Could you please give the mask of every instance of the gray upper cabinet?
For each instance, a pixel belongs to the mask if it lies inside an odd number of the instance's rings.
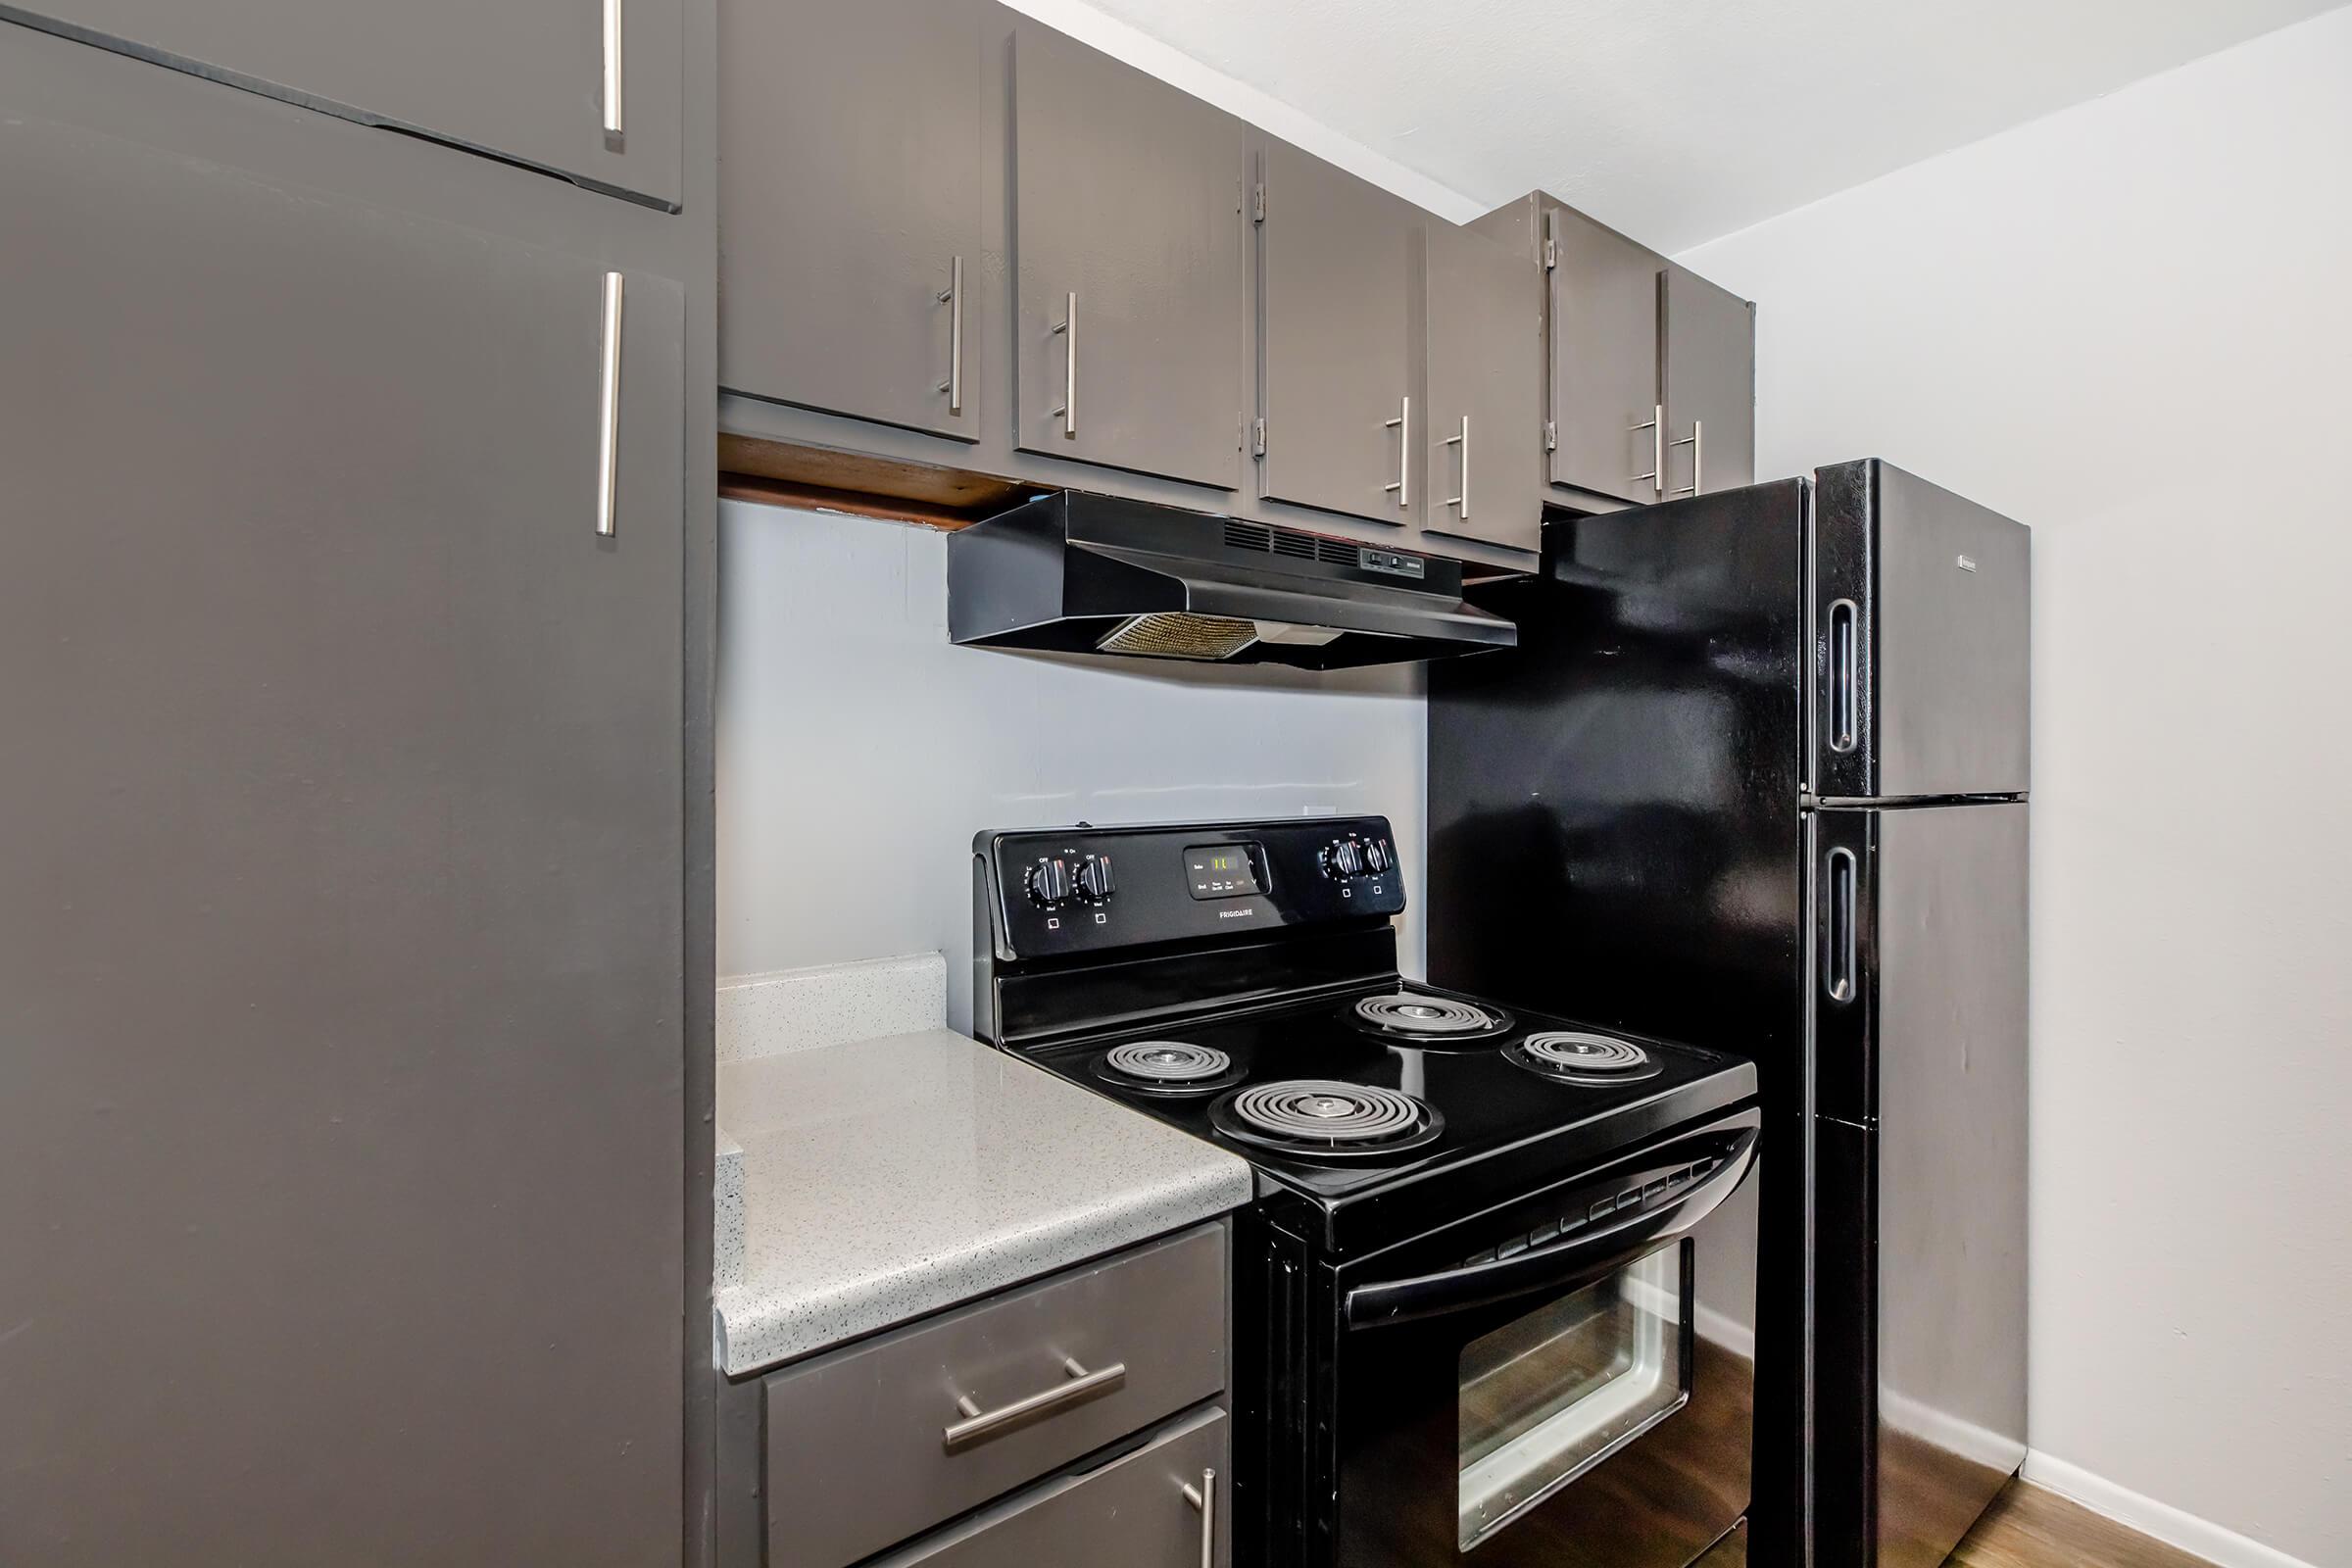
[[[1233,118],[1041,25],[1024,22],[1015,28],[1012,61],[1015,313],[1012,324],[1018,387],[1017,445],[1023,450],[1229,489],[1240,485],[1244,421],[1245,254],[1243,197],[1249,167],[1243,124]]]
[[[1549,468],[1550,482],[1631,502],[1653,502],[1663,495],[1659,332],[1660,270],[1665,264],[1656,254],[1570,209],[1549,206],[1543,211],[1550,330],[1549,408],[1553,441]]]
[[[678,0],[19,0],[0,4],[0,19],[23,22],[362,121],[413,131],[675,209],[682,196],[682,8]]]
[[[731,391],[968,440],[982,433],[983,155],[981,7],[956,0],[730,0],[722,7],[720,216],[721,384]]]
[[[0,1555],[13,1563],[303,1562],[649,1564],[679,1558],[685,1141],[683,901],[684,289],[663,277],[477,230],[258,172],[232,148],[310,146],[320,117],[208,86],[172,138],[64,124],[24,110],[0,60],[0,268],[22,308],[0,312],[0,470],[8,474],[8,562],[0,586],[0,728],[38,756],[0,774],[0,1315],[12,1338],[0,1430]],[[452,37],[435,68],[473,69]]]
[[[1548,481],[1587,497],[1642,504],[1750,484],[1754,469],[1753,306],[1541,191],[1478,219],[1471,229],[1539,258],[1546,270]]]
[[[1754,476],[1754,364],[1752,305],[1677,265],[1666,264],[1662,287],[1667,472],[1665,489],[1669,497],[1736,488],[1751,483]]]
[[[1261,153],[1258,207],[1260,409],[1264,421],[1260,493],[1273,499],[1383,522],[1418,525],[1424,496],[1414,479],[1427,416],[1413,409],[1414,243],[1420,214],[1407,203],[1285,143],[1270,140]]]
[[[1433,219],[1422,227],[1425,374],[1428,421],[1418,454],[1428,488],[1423,526],[1432,533],[1456,534],[1526,551],[1539,548],[1543,505],[1542,412],[1544,322],[1541,272],[1531,255]]]

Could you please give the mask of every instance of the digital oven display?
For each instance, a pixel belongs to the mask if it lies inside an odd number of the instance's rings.
[[[1185,853],[1191,896],[1196,900],[1211,900],[1263,895],[1264,889],[1258,870],[1255,846],[1238,843],[1188,847]]]

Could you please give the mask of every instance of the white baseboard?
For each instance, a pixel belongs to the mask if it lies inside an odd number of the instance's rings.
[[[2280,1550],[2125,1487],[2037,1449],[2029,1449],[2021,1472],[2023,1479],[2068,1498],[2103,1516],[2226,1568],[2317,1568]]]

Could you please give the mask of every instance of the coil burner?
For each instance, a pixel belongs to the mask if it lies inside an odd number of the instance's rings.
[[[1402,992],[1363,998],[1353,1004],[1350,1015],[1357,1026],[1384,1037],[1436,1045],[1465,1044],[1490,1039],[1508,1032],[1513,1024],[1508,1013],[1452,998]]]
[[[1203,1094],[1230,1087],[1242,1078],[1225,1052],[1181,1041],[1148,1040],[1123,1044],[1102,1054],[1094,1063],[1096,1076],[1113,1085],[1156,1094]]]
[[[1433,1107],[1411,1096],[1388,1088],[1324,1080],[1295,1080],[1250,1086],[1232,1094],[1210,1108],[1210,1120],[1217,1130],[1232,1138],[1270,1149],[1328,1156],[1376,1156],[1417,1148],[1435,1140],[1443,1130],[1443,1119]]]
[[[1504,1054],[1518,1065],[1544,1076],[1571,1083],[1604,1085],[1634,1082],[1659,1075],[1664,1069],[1648,1051],[1630,1042],[1608,1036],[1571,1031],[1546,1031],[1533,1034],[1505,1049]]]

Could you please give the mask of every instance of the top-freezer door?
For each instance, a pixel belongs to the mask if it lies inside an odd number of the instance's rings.
[[[1880,461],[1866,460],[1817,471],[1813,530],[1811,789],[1826,799],[1858,799],[2020,794],[2029,790],[2030,535],[2025,526]]]

